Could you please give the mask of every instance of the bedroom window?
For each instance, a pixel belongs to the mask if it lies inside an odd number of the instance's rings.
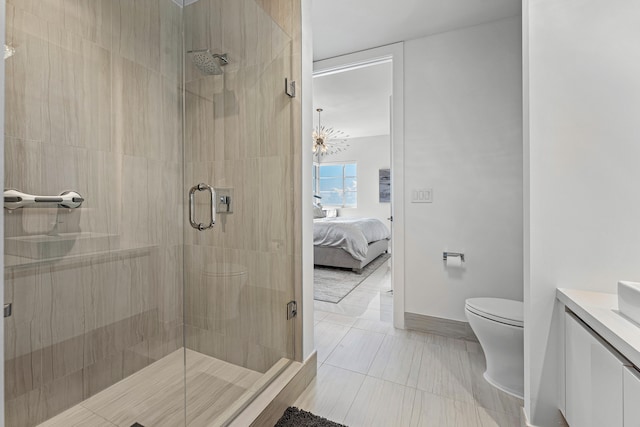
[[[354,161],[350,163],[332,163],[314,164],[313,177],[313,193],[322,197],[321,202],[324,207],[341,208],[353,208],[357,207],[357,165]]]

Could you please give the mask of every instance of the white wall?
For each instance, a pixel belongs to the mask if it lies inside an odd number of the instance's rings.
[[[379,203],[379,169],[390,168],[391,160],[390,136],[386,135],[348,139],[349,146],[345,151],[321,157],[320,163],[341,162],[357,162],[357,187],[358,191],[357,208],[349,208],[339,209],[339,216],[352,217],[371,217],[376,218],[389,226],[389,218],[391,214],[391,203]]]
[[[486,296],[522,299],[523,286],[522,279],[522,138],[521,21],[520,16],[405,42],[405,220],[406,252],[405,311],[420,314],[464,321],[464,300],[469,297]],[[446,250],[464,252],[467,260],[464,269],[444,269],[441,253]],[[412,188],[433,188],[434,200],[432,204],[411,204]]]
[[[530,273],[526,279],[525,344],[525,403],[528,416],[532,424],[541,426],[554,425],[558,418],[557,371],[556,355],[558,321],[552,317],[556,286],[615,293],[617,279],[640,280],[640,167],[640,48],[640,3],[636,0],[529,0],[522,17],[526,23],[525,43],[528,47],[528,82],[529,136],[529,151],[524,155],[530,171],[530,184],[527,192],[530,208],[528,229],[530,244]]]

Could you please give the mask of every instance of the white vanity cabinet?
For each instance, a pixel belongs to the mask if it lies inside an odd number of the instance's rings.
[[[623,374],[624,390],[624,427],[640,427],[640,372],[633,367],[626,367]]]
[[[619,306],[619,295],[571,289],[559,288],[556,293],[560,305],[556,307],[559,330],[558,337],[564,340],[564,345],[560,345],[558,354],[561,374],[558,379],[558,407],[571,427],[591,426],[596,427],[640,427],[640,325],[620,313]]]
[[[565,312],[565,413],[568,424],[572,427],[622,427],[628,425],[623,423],[623,375],[627,362],[610,346],[581,321],[572,312]],[[635,384],[636,397],[640,395],[640,385]],[[635,400],[635,405],[640,407],[640,398],[629,397]],[[640,381],[636,376],[635,381]]]

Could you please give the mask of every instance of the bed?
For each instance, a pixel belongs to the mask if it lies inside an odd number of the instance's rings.
[[[388,251],[390,232],[386,225],[376,218],[356,218],[338,217],[336,218],[322,218],[314,219],[314,264],[317,265],[352,269],[356,273],[360,274],[365,266],[382,254]]]

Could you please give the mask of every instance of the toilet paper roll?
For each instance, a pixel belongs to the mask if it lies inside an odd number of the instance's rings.
[[[463,263],[461,257],[457,256],[448,256],[445,262],[447,268],[459,268],[463,266]]]

